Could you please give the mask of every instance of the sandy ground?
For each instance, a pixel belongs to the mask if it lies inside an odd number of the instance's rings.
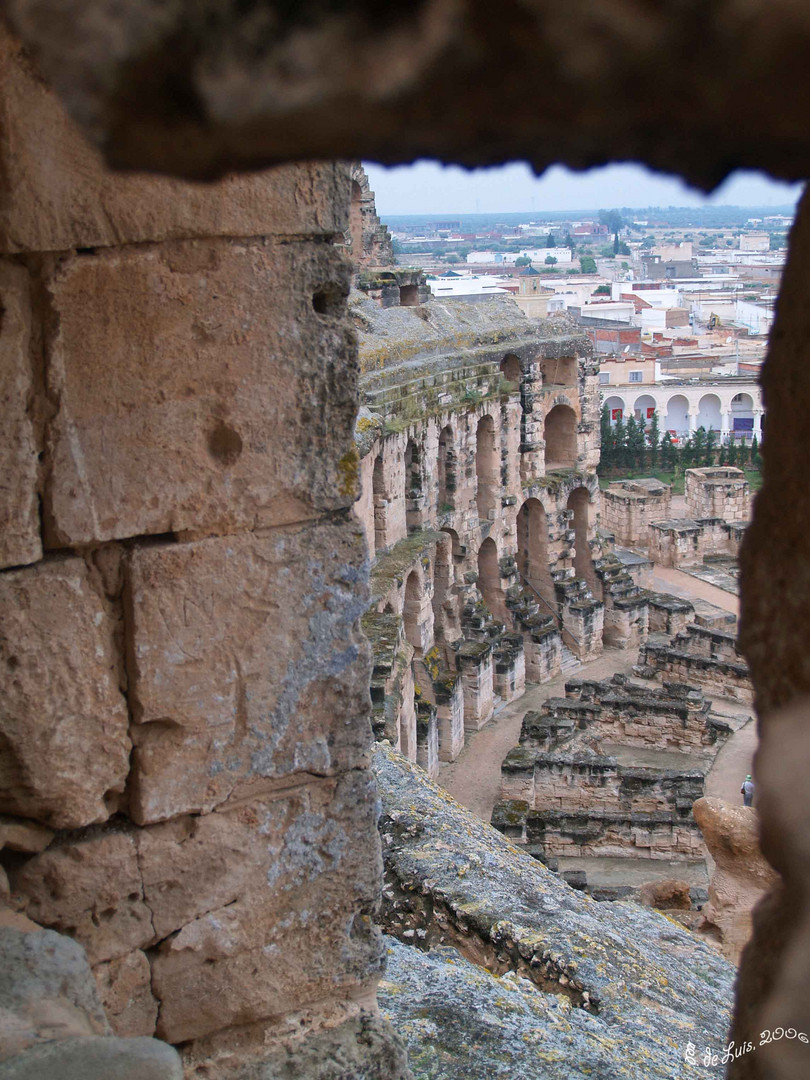
[[[456,762],[441,764],[438,781],[451,795],[485,821],[490,821],[492,809],[499,797],[501,762],[511,748],[517,744],[523,716],[527,711],[539,708],[548,697],[564,696],[564,682],[573,677],[606,678],[617,672],[629,674],[637,659],[637,650],[606,649],[599,659],[582,665],[575,671],[546,683],[530,687],[522,697],[503,707],[483,729],[467,736],[465,746]],[[755,721],[744,722],[753,711],[733,702],[715,699],[715,711],[733,716],[744,725],[733,734],[720,750],[707,777],[706,794],[736,802],[741,801],[739,787],[746,773],[750,771],[757,738]],[[655,567],[652,587],[692,600],[703,600],[737,615],[737,597],[677,570]]]

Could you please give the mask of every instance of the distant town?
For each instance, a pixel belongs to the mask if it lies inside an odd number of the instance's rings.
[[[644,424],[657,412],[661,429],[679,446],[698,430],[714,431],[719,442],[761,440],[762,403],[757,379],[772,321],[793,211],[711,206],[697,208],[616,209],[591,213],[532,215],[389,216],[385,221],[392,233],[397,264],[422,268],[434,296],[473,300],[509,294],[530,319],[543,319],[565,311],[586,331],[601,361],[600,384],[612,425],[632,418]]]

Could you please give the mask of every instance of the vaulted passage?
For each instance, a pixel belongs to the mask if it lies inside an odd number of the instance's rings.
[[[547,471],[557,468],[571,468],[575,466],[577,454],[576,437],[577,419],[574,410],[568,405],[560,404],[553,407],[545,418],[544,430],[546,467]]]
[[[388,500],[384,478],[384,466],[383,457],[380,453],[375,460],[373,472],[372,487],[374,514],[374,539],[376,552],[381,552],[386,545],[386,532],[385,525]]]
[[[420,527],[422,516],[423,481],[422,466],[422,456],[420,448],[413,440],[409,440],[406,447],[404,459],[404,472],[406,519],[406,526],[409,533]]]
[[[477,488],[476,501],[479,520],[487,520],[495,513],[499,481],[499,457],[497,448],[493,418],[487,415],[482,417],[478,424],[476,439],[476,466]]]
[[[453,499],[456,488],[455,454],[453,446],[453,434],[451,426],[447,424],[439,434],[437,463],[438,483],[438,511],[440,515],[452,509]]]
[[[568,509],[573,511],[573,520],[572,524],[575,535],[574,543],[575,547],[574,566],[577,579],[586,581],[595,596],[601,597],[601,585],[595,573],[588,538],[589,518],[593,508],[590,492],[584,487],[578,487],[570,494],[567,505]]]
[[[479,549],[478,558],[479,587],[485,603],[491,612],[496,618],[503,619],[506,615],[498,562],[498,554],[496,544],[491,538],[486,538]]]
[[[541,606],[544,613],[557,614],[557,603],[549,566],[547,515],[541,502],[537,499],[531,498],[524,502],[517,517],[518,569],[523,584],[527,585],[544,602]]]

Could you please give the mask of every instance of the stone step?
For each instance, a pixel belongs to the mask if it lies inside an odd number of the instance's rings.
[[[561,662],[560,666],[561,674],[567,674],[582,667],[582,663],[576,655],[563,643],[561,643],[560,650],[560,654]]]

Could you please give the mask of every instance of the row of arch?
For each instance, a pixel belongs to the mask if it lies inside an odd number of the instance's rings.
[[[528,587],[542,602],[545,611],[559,614],[558,601],[552,575],[547,511],[538,498],[524,500],[517,517],[517,568],[522,588]],[[450,542],[437,550],[433,582],[433,608],[436,637],[441,640],[447,636],[454,638],[460,634],[460,624],[446,616],[445,601],[454,583],[455,567],[463,563],[459,535],[451,528],[442,528]],[[593,503],[591,493],[583,485],[570,492],[566,506],[573,514],[572,523],[574,534],[574,567],[576,578],[587,581],[592,588],[597,586],[589,543],[590,513]],[[493,537],[486,537],[477,551],[478,586],[488,610],[500,621],[508,620],[505,594],[502,585],[498,548]],[[403,619],[406,639],[419,653],[422,649],[424,636],[420,621],[425,599],[425,586],[421,570],[413,569],[406,580],[403,602]]]
[[[492,520],[498,511],[502,486],[501,451],[493,415],[486,413],[479,418],[476,429],[475,472],[476,481],[475,494],[477,515],[480,521]],[[544,419],[544,435],[546,450],[546,469],[574,468],[577,460],[577,416],[571,405],[559,403],[550,410]],[[405,446],[403,463],[404,485],[401,494],[405,502],[406,529],[409,534],[424,523],[423,512],[426,500],[426,483],[423,448],[420,442],[411,438]],[[457,455],[453,428],[448,423],[439,434],[437,464],[438,496],[437,505],[439,516],[455,509],[455,494],[458,482],[457,469]],[[372,495],[375,508],[380,508],[380,515],[375,514],[375,548],[380,551],[385,547],[386,539],[383,521],[384,507],[391,496],[386,483],[383,452],[381,449],[375,460],[372,476]],[[517,357],[507,356],[504,363],[511,360],[518,364]]]
[[[664,409],[652,394],[646,393],[635,398],[632,404],[633,414],[637,420],[648,423],[654,413],[658,413],[663,429],[681,434],[690,431],[690,402],[684,394],[675,394],[667,397]],[[722,404],[718,394],[706,393],[698,400],[695,427],[712,428],[719,431],[724,429]],[[755,414],[755,405],[752,395],[743,392],[735,395],[731,400],[728,415],[753,421]],[[604,403],[608,410],[610,421],[614,424],[620,420],[627,420],[629,415],[625,399],[618,395],[611,395],[605,399]]]

